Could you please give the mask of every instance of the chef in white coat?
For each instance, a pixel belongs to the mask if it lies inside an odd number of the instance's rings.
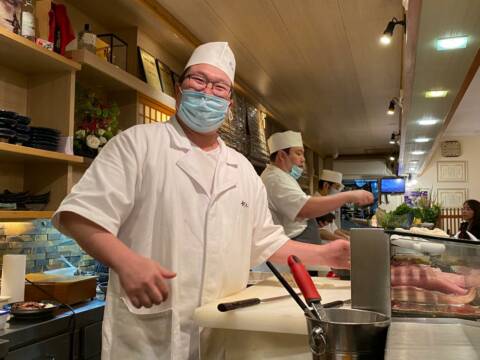
[[[274,223],[283,226],[288,237],[297,241],[315,244],[320,244],[321,240],[319,234],[318,225],[315,219],[340,207],[345,203],[351,202],[361,205],[373,203],[373,195],[369,192],[361,190],[345,192],[329,196],[308,196],[301,188],[297,180],[301,177],[305,164],[303,142],[301,133],[292,131],[286,131],[273,134],[267,139],[270,155],[270,163],[262,173],[261,178],[265,185],[267,191],[269,207],[271,211]]]
[[[227,43],[215,42],[201,45],[193,53],[186,66],[176,90],[176,115],[167,123],[134,126],[109,141],[78,183],[62,203],[53,218],[55,226],[78,242],[86,252],[110,267],[111,273],[108,288],[103,326],[102,359],[169,359],[176,360],[201,358],[199,354],[209,352],[208,359],[222,358],[221,342],[214,343],[214,351],[203,344],[210,344],[207,330],[194,325],[192,317],[195,308],[246,288],[250,267],[268,259],[284,264],[289,254],[296,254],[307,264],[321,263],[342,268],[349,267],[349,244],[343,240],[323,246],[291,242],[280,227],[273,224],[269,210],[264,186],[247,159],[225,145],[216,132],[221,125],[230,106],[236,59]]]
[[[323,169],[319,178],[318,195],[323,196],[333,195],[341,192],[344,187],[342,183],[343,178],[343,174],[334,170]],[[340,218],[341,214],[340,209],[336,209],[333,213],[335,217],[334,221],[322,224],[319,223],[320,231],[320,236],[322,240],[327,240],[344,239],[349,240],[350,238],[349,233],[337,227],[337,223],[340,224]]]

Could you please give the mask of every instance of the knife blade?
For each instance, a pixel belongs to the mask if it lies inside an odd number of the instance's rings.
[[[328,308],[332,308],[339,307],[344,305],[351,304],[351,299],[346,299],[348,300],[338,300],[330,302],[323,304],[323,308],[325,309]]]
[[[273,297],[266,298],[260,299],[262,298],[250,298],[242,300],[231,302],[221,303],[217,305],[217,309],[221,312],[224,312],[236,309],[241,308],[247,307],[259,304],[283,299],[288,298],[292,295],[289,294]],[[301,293],[297,293],[297,295],[299,294]]]

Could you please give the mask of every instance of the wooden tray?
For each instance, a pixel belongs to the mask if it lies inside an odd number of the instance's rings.
[[[53,277],[49,276],[43,278],[35,274],[28,274],[27,279],[33,282],[35,286],[27,282],[25,285],[25,301],[53,300],[70,305],[85,301],[95,297],[96,295],[96,276]],[[45,291],[40,290],[39,287],[44,290]]]

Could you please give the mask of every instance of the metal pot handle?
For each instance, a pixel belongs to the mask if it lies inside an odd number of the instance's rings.
[[[318,356],[325,354],[327,345],[323,329],[320,327],[314,327],[311,332],[311,334],[309,338],[310,350],[311,348],[312,353]],[[317,345],[318,342],[321,345]]]

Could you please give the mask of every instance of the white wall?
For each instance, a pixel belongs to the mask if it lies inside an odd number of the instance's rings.
[[[447,189],[456,189],[467,188],[467,198],[472,198],[480,200],[480,136],[447,137],[442,140],[458,140],[461,144],[461,157],[447,158],[441,156],[440,152],[440,148],[438,148],[429,164],[421,176],[417,177],[417,184],[408,188],[419,189],[421,188],[433,189],[433,193],[436,198],[438,188]],[[467,182],[437,182],[437,161],[467,161]]]

